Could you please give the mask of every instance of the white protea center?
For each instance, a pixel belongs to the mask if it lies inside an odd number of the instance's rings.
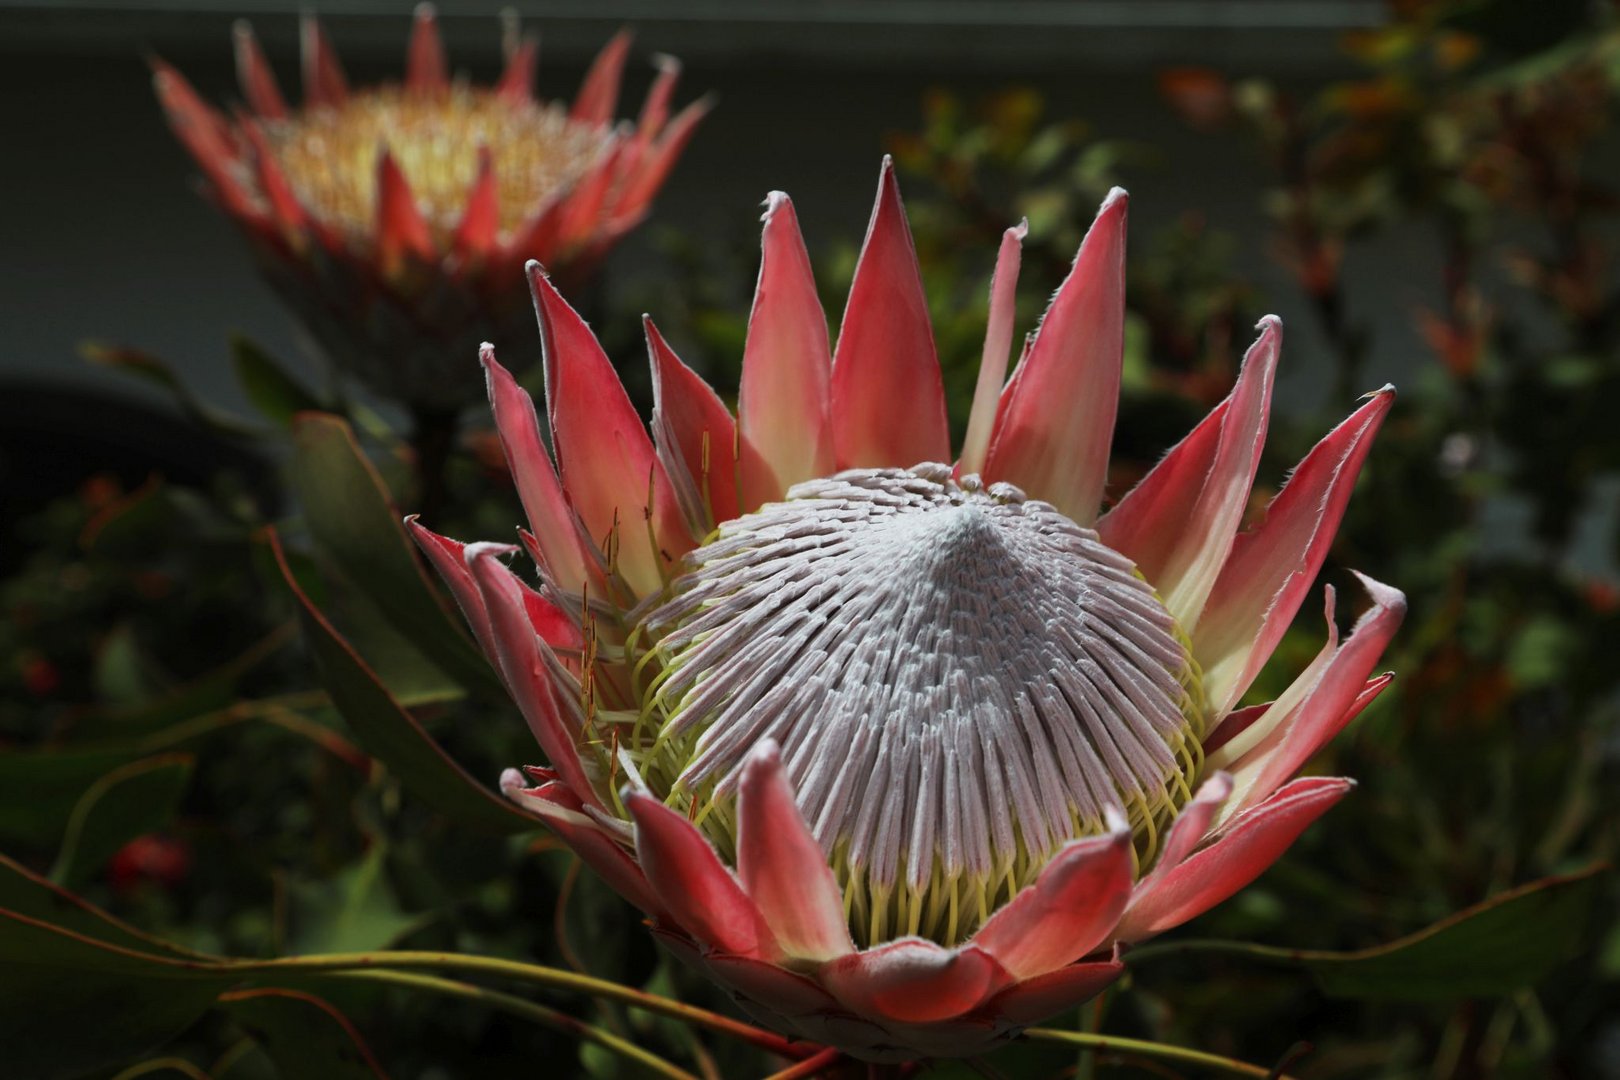
[[[653,790],[690,814],[724,852],[734,845],[733,798],[743,759],[765,738],[778,742],[800,806],[838,876],[855,940],[869,944],[912,933],[950,944],[963,939],[1034,877],[1064,841],[1104,831],[1109,810],[1124,810],[1136,835],[1139,858],[1149,860],[1166,821],[1188,800],[1200,766],[1205,707],[1196,670],[1174,619],[1128,559],[1052,507],[1007,484],[982,485],[975,475],[952,480],[950,466],[929,464],[909,469],[862,469],[799,484],[781,501],[721,525],[631,636],[642,710],[628,752]]]

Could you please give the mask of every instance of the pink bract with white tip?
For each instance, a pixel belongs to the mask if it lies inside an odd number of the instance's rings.
[[[1184,923],[1245,887],[1353,785],[1349,779],[1292,777],[1390,681],[1373,668],[1405,611],[1401,593],[1362,577],[1372,604],[1341,643],[1327,592],[1327,645],[1275,703],[1236,708],[1317,576],[1392,392],[1380,390],[1309,453],[1258,524],[1240,532],[1265,433],[1282,325],[1266,318],[1231,395],[1108,512],[1101,512],[1122,360],[1126,194],[1112,192],[1010,379],[1006,376],[1022,228],[1007,231],[992,287],[984,367],[961,455],[952,467],[941,382],[915,253],[888,162],[834,351],[790,201],[771,195],[736,418],[647,323],[656,399],[650,437],[594,337],[537,266],[529,268],[543,339],[551,453],[530,400],[486,348],[483,357],[497,425],[531,529],[521,535],[540,572],[533,588],[506,566],[507,545],[460,544],[411,524],[546,751],[548,767],[508,773],[502,784],[648,917],[660,942],[707,973],[764,1025],[874,1061],[981,1053],[1032,1024],[1092,997],[1121,974],[1120,948]]]

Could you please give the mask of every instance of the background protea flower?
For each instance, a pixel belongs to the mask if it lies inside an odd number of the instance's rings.
[[[630,37],[622,31],[597,55],[572,106],[535,100],[531,91],[538,59],[538,40],[514,41],[499,83],[484,88],[450,76],[432,7],[417,8],[403,84],[351,90],[320,23],[308,16],[302,26],[304,101],[300,109],[289,107],[249,26],[239,22],[234,43],[244,106],[227,117],[211,109],[171,65],[155,62],[154,86],[173,130],[201,167],[211,196],[248,235],[265,275],[332,360],[384,395],[421,408],[445,411],[476,391],[478,382],[445,358],[470,354],[482,340],[513,340],[528,317],[522,264],[536,258],[575,281],[640,220],[708,107],[702,100],[669,117],[679,64],[664,56],[636,124],[613,124]]]
[[[834,353],[791,202],[770,196],[736,419],[647,322],[656,403],[650,439],[595,338],[538,267],[529,268],[541,327],[555,470],[530,400],[486,347],[483,356],[497,424],[531,527],[521,538],[539,567],[539,589],[528,587],[501,560],[513,546],[458,543],[411,524],[527,718],[550,763],[503,779],[507,794],[538,812],[592,867],[650,916],[657,937],[730,990],[764,1024],[874,1060],[979,1053],[1027,1025],[1086,999],[1120,975],[1119,949],[1192,918],[1250,882],[1353,784],[1341,778],[1289,779],[1390,681],[1372,668],[1405,611],[1400,592],[1363,578],[1373,605],[1341,643],[1327,592],[1327,645],[1276,702],[1236,707],[1298,609],[1320,566],[1392,392],[1382,389],[1307,455],[1257,526],[1240,533],[1267,423],[1282,326],[1266,318],[1232,393],[1127,496],[1099,518],[1121,369],[1126,195],[1114,190],[1005,387],[1022,228],[1006,232],[991,293],[984,367],[960,459],[952,466],[941,382],[912,243],[893,173],[887,164]]]

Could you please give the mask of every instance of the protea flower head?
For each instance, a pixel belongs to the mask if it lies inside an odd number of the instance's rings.
[[[539,43],[533,37],[512,43],[500,82],[485,88],[451,77],[431,6],[417,7],[403,84],[351,90],[329,40],[312,16],[302,23],[304,105],[290,108],[250,27],[237,24],[234,49],[244,104],[226,115],[211,108],[170,64],[155,61],[154,85],[171,127],[204,173],[209,195],[245,232],[267,278],[332,361],[386,396],[439,410],[477,392],[478,379],[444,357],[470,354],[484,340],[524,342],[529,311],[521,267],[534,258],[575,282],[641,220],[709,105],[701,100],[670,116],[679,63],[665,56],[636,123],[613,123],[631,38],[622,31],[596,57],[572,106],[533,98]]]
[[[961,453],[953,465],[940,376],[914,250],[891,166],[887,164],[834,351],[790,200],[770,195],[736,417],[646,323],[656,403],[649,437],[593,335],[537,266],[529,268],[542,334],[551,454],[530,400],[487,349],[482,353],[497,425],[532,530],[521,537],[539,572],[533,588],[505,565],[513,546],[458,543],[411,524],[544,747],[549,765],[503,777],[506,793],[542,816],[591,866],[648,915],[655,935],[726,988],[763,1024],[873,1060],[976,1053],[1097,992],[1121,974],[1120,948],[1185,922],[1244,887],[1353,785],[1349,779],[1291,777],[1389,682],[1372,668],[1404,613],[1401,593],[1363,578],[1372,606],[1341,642],[1328,591],[1327,645],[1276,702],[1236,707],[1311,588],[1392,392],[1380,390],[1308,454],[1257,525],[1241,531],[1267,423],[1282,326],[1264,319],[1232,393],[1131,491],[1100,516],[1121,369],[1126,193],[1105,201],[1067,277],[1005,386],[1022,228],[1006,232],[991,292],[983,370]]]

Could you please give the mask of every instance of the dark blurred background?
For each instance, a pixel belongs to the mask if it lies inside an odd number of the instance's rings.
[[[1331,407],[1330,343],[1276,252],[1264,199],[1271,166],[1253,143],[1189,125],[1165,102],[1160,76],[1187,64],[1266,81],[1302,101],[1359,67],[1340,45],[1345,34],[1387,24],[1383,3],[1318,0],[851,0],[846,3],[609,0],[516,6],[541,37],[540,92],[567,98],[603,40],[622,25],[638,35],[621,111],[640,101],[657,51],[684,61],[681,101],[712,90],[720,100],[641,228],[613,252],[600,286],[629,306],[677,302],[667,248],[669,231],[743,251],[756,242],[757,205],[774,188],[793,194],[813,254],[860,242],[879,158],[896,134],[920,127],[925,94],[942,88],[969,103],[1014,85],[1037,92],[1049,118],[1083,121],[1091,138],[1135,143],[1118,176],[1131,190],[1134,251],[1157,229],[1188,216],[1233,240],[1230,266],[1289,327],[1278,393],[1283,410]],[[184,70],[209,101],[238,97],[230,56],[231,23],[250,18],[285,86],[297,85],[297,4],[130,3],[72,4],[0,0],[0,127],[7,132],[5,251],[7,287],[0,296],[0,416],[74,415],[76,399],[52,391],[68,386],[95,394],[88,435],[109,435],[97,416],[127,399],[171,409],[167,393],[82,361],[79,346],[90,340],[135,345],[163,357],[201,398],[238,408],[240,392],[221,355],[227,333],[242,332],[288,358],[307,352],[226,220],[197,195],[194,165],[168,134],[152,94],[145,56],[159,55]],[[1344,253],[1345,320],[1364,329],[1368,350],[1357,392],[1410,381],[1427,353],[1416,312],[1441,306],[1442,248],[1432,230],[1417,225],[1368,234]],[[411,5],[351,2],[319,7],[355,83],[398,76]],[[485,81],[499,72],[501,3],[455,3],[439,13],[453,68]],[[1514,32],[1558,35],[1582,4],[1544,4]],[[1523,535],[1523,510],[1502,502],[1492,543]],[[1611,138],[1595,143],[1595,173],[1620,171],[1620,148]],[[1617,495],[1612,485],[1600,491],[1587,530],[1600,533]],[[1605,569],[1594,542],[1578,548],[1593,570]]]
[[[924,93],[941,86],[968,100],[1017,84],[1039,91],[1051,116],[1084,119],[1101,137],[1127,139],[1152,149],[1127,175],[1136,238],[1191,210],[1239,239],[1236,268],[1256,282],[1290,327],[1283,400],[1320,404],[1323,380],[1310,374],[1321,339],[1267,248],[1266,218],[1255,193],[1265,185],[1264,164],[1243,142],[1193,130],[1166,107],[1155,82],[1162,69],[1192,63],[1275,80],[1304,94],[1354,69],[1337,47],[1342,32],[1381,25],[1382,4],[1317,0],[1045,0],[792,2],[607,1],[516,5],[541,36],[540,92],[570,97],[592,55],[617,27],[633,26],[637,37],[622,109],[638,103],[651,74],[650,53],[669,52],[685,62],[680,100],[713,90],[720,100],[655,206],[651,225],[618,248],[604,277],[609,289],[635,290],[665,273],[658,231],[757,244],[757,207],[770,189],[793,194],[813,255],[837,243],[859,243],[887,136],[919,127]],[[233,379],[218,359],[225,333],[240,329],[285,355],[298,352],[288,320],[260,282],[228,222],[195,195],[193,164],[168,135],[142,57],[152,52],[174,63],[214,102],[238,97],[229,51],[232,21],[250,18],[285,86],[297,85],[297,4],[113,3],[86,5],[0,1],[0,121],[7,133],[6,187],[14,212],[7,216],[4,373],[136,392],[127,380],[76,361],[78,343],[90,338],[138,344],[166,358],[207,398],[240,405]],[[1377,344],[1364,389],[1401,379],[1419,348],[1410,311],[1431,302],[1435,248],[1423,235],[1395,234],[1354,251],[1347,273],[1357,281],[1355,318],[1371,320]],[[411,5],[351,2],[318,7],[355,83],[398,76]],[[500,68],[500,3],[443,4],[440,20],[454,69],[488,81]]]

